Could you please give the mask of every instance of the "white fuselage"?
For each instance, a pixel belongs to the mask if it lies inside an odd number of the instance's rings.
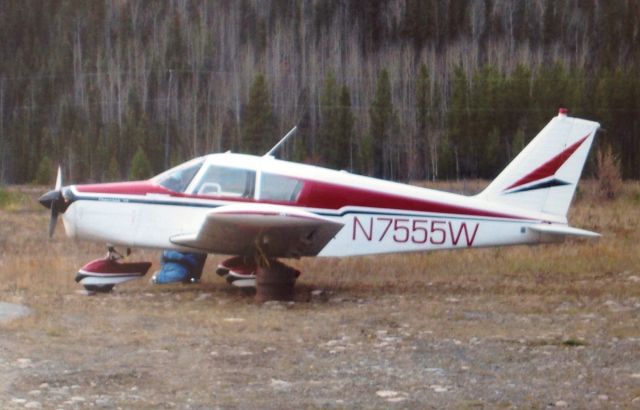
[[[328,189],[323,185],[329,181],[336,196],[344,196],[341,203],[329,198],[291,201],[280,205],[300,208],[326,218],[341,222],[344,226],[317,256],[346,256],[398,252],[408,252],[537,243],[549,241],[553,238],[526,228],[542,223],[567,224],[565,219],[544,214],[487,202],[481,199],[395,183],[307,165],[286,162],[268,158],[226,153],[207,156],[203,163],[250,170],[255,173],[255,185],[250,198],[240,199],[197,195],[195,189],[204,171],[199,172],[181,196],[155,192],[99,192],[77,186],[68,186],[67,191],[72,200],[63,215],[66,232],[70,237],[129,247],[190,250],[172,243],[171,237],[197,232],[211,210],[221,206],[242,202],[259,203],[263,201],[266,189],[261,182],[266,173],[301,179],[310,185]],[[413,204],[406,209],[383,206],[392,194],[394,201]],[[358,192],[381,199],[367,207]],[[416,205],[421,201],[430,204],[423,209]],[[152,180],[144,183],[152,185],[157,184]]]

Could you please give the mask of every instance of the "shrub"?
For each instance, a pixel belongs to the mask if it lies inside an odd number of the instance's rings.
[[[596,171],[597,179],[597,194],[601,199],[611,200],[616,198],[619,194],[622,187],[622,181],[620,161],[618,157],[613,152],[610,146],[608,145],[598,151],[597,156],[597,167]]]

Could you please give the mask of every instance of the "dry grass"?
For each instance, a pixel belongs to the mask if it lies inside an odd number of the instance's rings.
[[[307,259],[291,262],[304,272],[300,282],[302,286],[344,290],[356,293],[428,293],[441,297],[449,295],[499,294],[508,295],[562,294],[571,297],[588,294],[614,293],[621,295],[632,293],[634,288],[617,281],[607,289],[594,288],[590,283],[599,278],[636,274],[640,265],[640,253],[637,245],[640,241],[640,183],[625,183],[620,198],[614,201],[599,200],[596,181],[585,181],[569,216],[572,225],[603,233],[601,241],[570,241],[556,245],[467,250],[336,259]],[[5,204],[5,210],[0,210],[0,291],[7,293],[56,293],[73,291],[78,286],[71,280],[78,267],[104,253],[104,245],[69,241],[59,225],[55,239],[49,240],[46,235],[48,213],[37,206],[36,197],[44,188],[13,188],[8,190],[17,201]],[[467,193],[478,192],[487,184],[483,181],[429,183],[429,187]],[[135,251],[132,259],[159,261],[159,251]],[[204,272],[212,272],[220,257],[210,256]],[[133,289],[153,290],[141,281],[125,285]],[[208,273],[204,281],[214,287],[220,279]]]
[[[640,389],[632,374],[640,372],[636,346],[640,336],[640,251],[640,183],[625,183],[616,201],[599,201],[595,181],[583,183],[569,218],[573,225],[603,233],[603,239],[530,247],[518,247],[335,259],[307,259],[291,262],[304,272],[297,286],[296,306],[257,306],[249,295],[229,286],[212,272],[221,257],[209,256],[202,284],[156,287],[143,280],[125,284],[112,294],[89,298],[77,293],[79,286],[72,280],[77,268],[105,251],[102,245],[68,241],[60,226],[54,241],[46,237],[48,214],[28,201],[0,210],[0,300],[28,304],[36,313],[0,327],[0,333],[12,358],[27,357],[58,364],[53,370],[23,371],[13,378],[10,391],[27,392],[45,381],[52,385],[77,383],[85,395],[101,391],[101,385],[126,392],[136,385],[146,402],[135,406],[128,395],[116,403],[129,407],[158,407],[168,400],[183,404],[193,398],[196,403],[245,408],[278,407],[290,407],[288,396],[272,392],[271,378],[296,381],[292,390],[300,399],[320,389],[326,397],[346,399],[344,407],[388,407],[374,392],[389,388],[406,391],[411,398],[403,407],[542,407],[559,399],[572,399],[576,407],[594,407],[587,394],[607,393],[611,405],[630,406]],[[443,368],[456,395],[434,395],[428,385],[446,383],[428,368]],[[441,183],[435,187],[459,192],[478,191],[485,185],[481,180],[459,184]],[[326,289],[330,301],[307,303],[311,289]],[[135,251],[134,259],[159,261],[158,251]],[[307,399],[300,407],[335,407],[336,403]],[[34,200],[42,190],[11,188]],[[386,335],[402,341],[396,345],[384,346]],[[236,388],[247,385],[239,402]],[[205,394],[213,388],[216,392],[215,401]],[[3,401],[0,375],[0,406]]]

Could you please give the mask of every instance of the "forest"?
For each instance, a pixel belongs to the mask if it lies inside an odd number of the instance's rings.
[[[567,107],[572,115],[601,122],[604,130],[598,137],[598,149],[608,145],[619,159],[624,178],[640,179],[640,2],[635,0],[224,0],[199,1],[71,0],[3,0],[0,9],[0,184],[52,183],[54,168],[61,163],[67,180],[78,182],[145,178],[192,157],[222,151],[263,154],[297,123],[301,131],[284,146],[281,157],[394,180],[493,178],[556,113],[559,107]]]

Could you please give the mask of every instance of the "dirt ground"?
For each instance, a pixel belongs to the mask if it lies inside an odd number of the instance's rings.
[[[559,245],[341,259],[309,259],[292,263],[303,272],[294,302],[257,304],[250,295],[229,286],[212,272],[219,257],[209,257],[202,283],[191,285],[154,286],[145,280],[122,285],[111,294],[86,296],[73,281],[75,269],[104,252],[101,245],[68,242],[59,226],[56,241],[46,239],[47,213],[36,208],[0,210],[0,301],[28,306],[31,315],[0,324],[0,408],[107,408],[137,409],[154,408],[226,409],[337,408],[640,408],[640,307],[639,204],[635,195],[615,203],[595,204],[580,201],[572,217],[575,225],[605,233],[603,240],[569,242]],[[159,252],[135,252],[134,259],[158,260]]]

